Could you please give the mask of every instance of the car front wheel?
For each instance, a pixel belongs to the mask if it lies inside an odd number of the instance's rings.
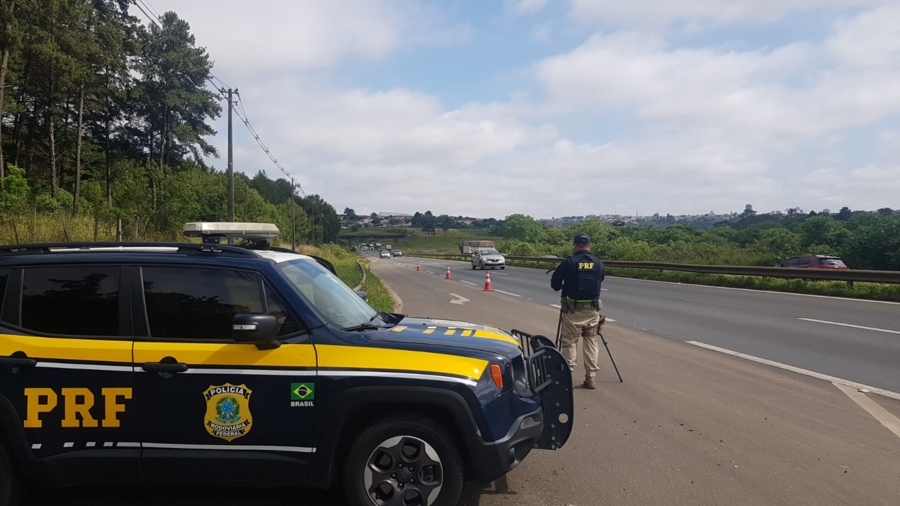
[[[2,442],[3,435],[0,433],[0,506],[13,506],[18,505],[23,491],[21,479],[11,453],[3,440]]]
[[[454,439],[439,423],[430,418],[415,414],[402,414],[383,418],[362,432],[353,443],[344,466],[344,487],[350,506],[400,506],[411,505],[434,506],[449,506],[456,505],[462,490],[463,483],[462,462],[459,450],[453,443]]]

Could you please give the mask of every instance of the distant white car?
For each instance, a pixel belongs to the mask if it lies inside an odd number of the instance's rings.
[[[472,269],[479,267],[483,270],[486,268],[494,269],[498,267],[505,270],[505,257],[499,253],[496,249],[488,248],[479,248],[472,254]]]
[[[402,251],[398,250],[394,250],[393,252],[393,256],[396,257],[401,257],[403,256]]]
[[[391,252],[387,250],[382,250],[380,253],[380,258],[391,258]]]

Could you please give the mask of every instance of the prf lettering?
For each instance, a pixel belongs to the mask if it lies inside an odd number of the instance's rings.
[[[24,393],[26,400],[26,417],[24,423],[24,428],[39,428],[43,427],[42,415],[54,411],[59,405],[59,397],[62,396],[62,405],[64,412],[64,417],[61,422],[61,428],[97,428],[100,424],[104,428],[115,428],[120,427],[119,413],[123,413],[127,407],[122,401],[132,399],[132,388],[102,388],[100,394],[103,399],[104,409],[104,416],[101,423],[90,414],[96,400],[93,392],[86,388],[63,388],[58,391],[52,388],[25,388]]]
[[[592,262],[590,263],[579,263],[579,270],[593,270],[594,268],[594,263]]]

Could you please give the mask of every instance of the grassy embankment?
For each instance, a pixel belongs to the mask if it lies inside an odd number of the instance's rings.
[[[876,300],[900,302],[900,285],[856,282],[851,286],[844,282],[808,281],[800,279],[784,279],[753,276],[738,276],[638,269],[607,268],[607,273],[612,276],[680,283],[796,293]],[[410,255],[426,255],[430,253],[454,254],[458,253],[458,244],[463,240],[477,240],[473,238],[463,239],[459,236],[451,237],[457,241],[451,246],[442,235],[435,238],[421,238],[418,242],[418,249],[408,251]],[[507,265],[547,270],[555,266],[555,263],[509,261]],[[499,242],[502,238],[489,238],[484,239]],[[429,242],[428,239],[440,239],[442,240]]]

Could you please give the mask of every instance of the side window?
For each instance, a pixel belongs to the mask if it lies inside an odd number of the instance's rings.
[[[277,336],[280,337],[287,336],[305,330],[294,317],[292,317],[287,309],[287,306],[277,294],[267,284],[265,287],[266,300],[268,309],[268,314],[275,316],[277,320],[279,330]]]
[[[798,265],[799,259],[795,257],[796,258],[792,258],[785,262],[785,267],[795,267]]]
[[[262,313],[264,308],[259,276],[254,273],[233,270],[173,267],[144,267],[142,271],[146,309],[151,337],[158,338],[223,340],[230,341],[232,336],[232,319],[235,314]]]
[[[810,257],[802,257],[797,260],[797,266],[805,267],[810,265]]]
[[[119,290],[120,268],[97,266],[61,266],[29,268],[24,269],[24,274],[21,307],[21,327],[41,333],[82,336],[117,336],[119,332]]]

